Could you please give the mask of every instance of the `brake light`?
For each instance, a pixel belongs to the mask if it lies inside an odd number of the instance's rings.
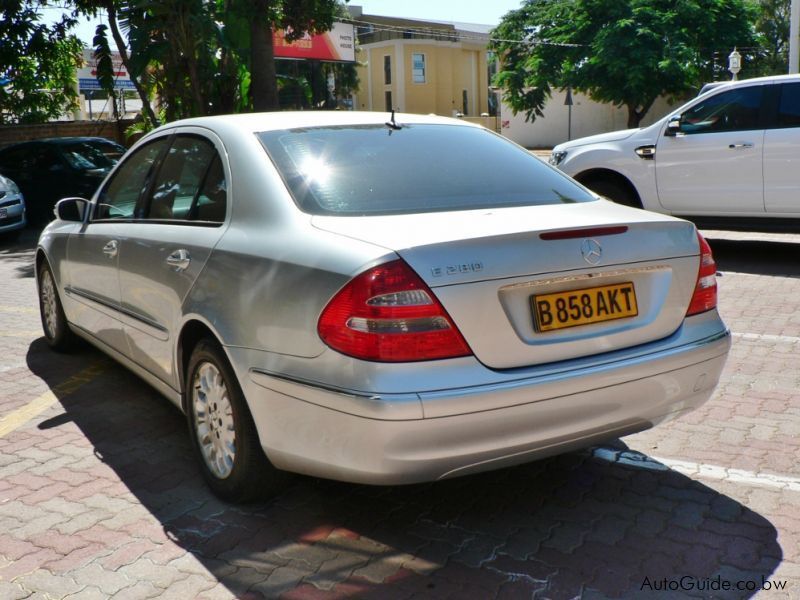
[[[708,243],[699,232],[697,234],[700,246],[700,264],[694,293],[687,312],[687,316],[698,314],[716,308],[717,302],[716,264],[713,257],[711,249]]]
[[[322,340],[332,348],[347,355],[366,360],[385,362],[406,362],[458,357],[472,354],[469,347],[443,307],[430,289],[404,261],[399,259],[372,268],[355,277],[334,296],[322,312],[318,324],[318,332]]]

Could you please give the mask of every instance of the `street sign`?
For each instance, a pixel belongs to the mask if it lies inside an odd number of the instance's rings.
[[[97,91],[103,89],[98,79],[94,78],[79,78],[78,81],[80,91]],[[115,89],[128,90],[135,90],[135,87],[133,83],[129,78],[125,80],[115,80]]]
[[[77,75],[80,91],[94,91],[103,89],[97,77],[97,61],[92,50],[86,48],[83,54],[84,66],[77,70]],[[114,88],[120,90],[135,90],[135,86],[123,64],[119,53],[113,51],[112,56],[112,66],[115,78]]]

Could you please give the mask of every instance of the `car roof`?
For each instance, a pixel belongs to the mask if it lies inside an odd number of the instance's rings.
[[[730,83],[729,81],[718,81],[714,82],[710,82],[703,85],[697,95],[700,96],[713,89],[715,89],[723,85]]]
[[[698,96],[712,90],[718,90],[724,88],[728,89],[740,86],[746,86],[756,84],[763,84],[787,82],[795,81],[800,83],[800,74],[784,74],[745,79],[727,81],[713,82],[708,83],[703,86],[698,94]]]
[[[73,136],[69,137],[42,138],[11,144],[0,148],[0,153],[10,149],[41,145],[64,145],[85,142],[91,142],[110,143],[116,145],[121,145],[114,141],[101,137],[79,136]]]
[[[165,125],[155,131],[162,131],[179,126],[190,126],[207,127],[213,129],[217,126],[228,128],[232,127],[243,132],[259,132],[310,127],[360,125],[382,125],[391,120],[391,113],[384,111],[380,112],[370,111],[283,111],[277,112],[251,113],[194,118],[177,121]],[[458,119],[437,116],[405,113],[395,113],[395,121],[398,125],[409,124],[437,124],[481,127]]]
[[[75,136],[71,137],[46,138],[34,141],[56,144],[68,144],[84,142],[90,142],[111,143],[116,145],[120,145],[113,140],[107,139],[108,138],[85,136]]]

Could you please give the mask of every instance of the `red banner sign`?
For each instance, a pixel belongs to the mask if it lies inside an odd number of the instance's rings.
[[[336,22],[330,31],[321,34],[313,35],[306,34],[303,38],[289,43],[285,38],[285,31],[281,30],[273,32],[274,54],[276,58],[311,59],[330,61],[355,62],[355,45],[354,28],[351,24]]]

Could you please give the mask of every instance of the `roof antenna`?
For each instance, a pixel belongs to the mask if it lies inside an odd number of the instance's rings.
[[[391,116],[390,121],[385,122],[385,125],[391,129],[392,130],[398,130],[402,129],[402,126],[396,123],[395,118],[395,109],[391,109]]]

